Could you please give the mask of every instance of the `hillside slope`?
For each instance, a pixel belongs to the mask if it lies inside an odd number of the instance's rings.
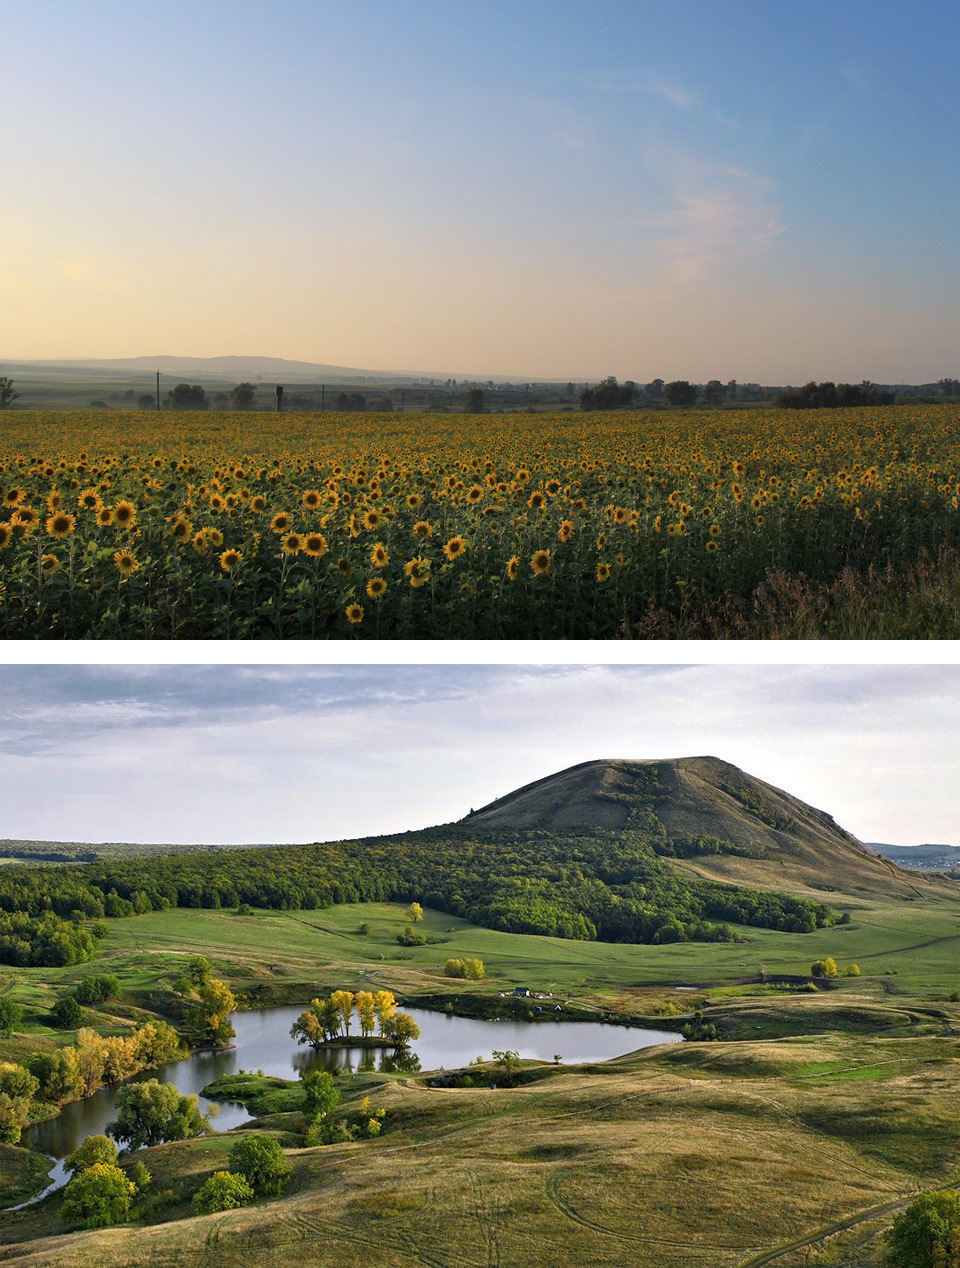
[[[523,787],[471,813],[460,823],[476,829],[566,829],[583,826],[617,831],[645,824],[673,839],[710,838],[733,845],[744,853],[699,854],[673,860],[675,866],[686,872],[713,879],[822,896],[835,892],[851,897],[935,895],[946,883],[905,871],[845,831],[826,813],[714,756],[662,760],[634,761],[611,759],[585,762]]]

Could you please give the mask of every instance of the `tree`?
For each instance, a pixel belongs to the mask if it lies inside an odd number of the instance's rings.
[[[411,1041],[420,1037],[421,1031],[414,1019],[407,1013],[398,1011],[391,1018],[388,1024],[384,1029],[385,1036],[393,1040],[397,1047],[407,1047]]]
[[[155,401],[155,396],[151,393],[143,393],[138,396],[136,401],[138,409],[143,410],[151,409],[154,405]]]
[[[80,1222],[87,1228],[109,1227],[120,1222],[128,1214],[135,1186],[116,1165],[97,1163],[84,1170],[67,1184],[59,1212],[60,1218],[66,1222]]]
[[[370,991],[358,991],[355,996],[355,1004],[362,1036],[367,1037],[373,1034],[376,1027],[376,1016],[374,996]]]
[[[74,1176],[97,1164],[115,1166],[117,1162],[118,1152],[114,1141],[102,1134],[95,1134],[87,1137],[78,1148],[64,1160],[64,1168]]]
[[[154,1079],[123,1086],[117,1092],[116,1103],[118,1112],[116,1119],[107,1126],[107,1134],[117,1140],[125,1140],[130,1149],[193,1137],[207,1130],[209,1124],[199,1112],[197,1096],[183,1094],[174,1085]]]
[[[9,378],[5,376],[0,376],[0,409],[11,407],[12,401],[20,397],[20,393],[13,389],[13,381]]]
[[[257,1195],[275,1195],[281,1192],[289,1180],[292,1170],[291,1166],[277,1141],[263,1134],[244,1137],[232,1147],[229,1155],[231,1172],[244,1176]]]
[[[704,399],[707,404],[717,406],[721,404],[726,392],[724,385],[718,380],[710,380],[706,385],[704,391]]]
[[[960,1268],[960,1192],[952,1189],[933,1191],[923,1195],[897,1217],[887,1237],[888,1247],[887,1264],[892,1268]]]
[[[669,382],[664,389],[665,398],[669,404],[679,407],[689,407],[696,403],[697,395],[697,389],[686,380]]]
[[[814,978],[829,979],[835,978],[839,976],[839,971],[836,960],[832,957],[827,957],[823,960],[814,962],[811,966],[811,973]]]
[[[230,397],[231,403],[236,410],[245,410],[250,408],[254,403],[256,392],[256,385],[248,382],[241,382],[230,391]]]
[[[196,957],[189,962],[187,979],[183,982],[184,992],[192,1005],[193,1024],[203,1041],[214,1047],[225,1047],[236,1034],[229,1018],[237,1005],[236,998],[227,983],[221,979],[210,976],[211,964],[205,957]]]
[[[13,1063],[2,1063],[0,1067],[0,1141],[14,1145],[20,1140],[23,1129],[31,1120],[32,1100],[40,1086],[37,1078],[24,1067]]]
[[[324,1117],[332,1113],[339,1106],[341,1094],[332,1075],[326,1071],[310,1071],[302,1080],[305,1094],[304,1103],[306,1111],[314,1117]]]
[[[474,387],[469,389],[466,395],[463,412],[466,414],[483,414],[485,411],[485,392],[480,388]]]
[[[253,1200],[254,1192],[245,1176],[225,1171],[219,1171],[212,1174],[191,1199],[195,1215],[205,1215],[238,1208]]]
[[[634,383],[619,385],[615,377],[609,376],[593,389],[587,388],[579,395],[581,409],[588,411],[626,408],[631,404],[635,391]]]
[[[333,991],[328,1001],[339,1017],[345,1036],[349,1036],[349,1026],[353,1008],[354,998],[352,992],[344,990]]]
[[[408,916],[411,922],[419,922],[423,920],[424,914],[422,905],[415,901],[410,904],[408,911]]]
[[[381,1035],[385,1035],[387,1026],[397,1011],[397,1003],[391,992],[382,990],[375,993],[374,1002]]]
[[[59,1029],[74,1029],[79,1026],[83,1018],[82,1010],[75,996],[71,994],[62,997],[56,1002],[51,1010],[51,1020],[54,1026]]]
[[[119,991],[119,981],[115,976],[108,974],[98,974],[85,977],[74,988],[74,997],[80,1004],[89,1005],[101,1003],[109,998],[117,996]]]
[[[169,408],[176,410],[205,410],[208,406],[205,389],[200,385],[189,385],[185,383],[181,383],[166,394],[166,401]]]
[[[0,1000],[0,1036],[9,1037],[16,1028],[23,1022],[23,1008],[18,1004],[7,998]]]

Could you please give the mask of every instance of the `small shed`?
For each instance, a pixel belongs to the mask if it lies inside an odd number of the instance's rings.
[[[522,986],[516,986],[513,991],[514,996],[523,997],[528,997],[532,994],[529,988]]]

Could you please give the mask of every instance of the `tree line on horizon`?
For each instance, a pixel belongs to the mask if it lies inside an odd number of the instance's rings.
[[[220,855],[174,855],[59,867],[5,867],[0,878],[0,908],[35,921],[57,919],[67,928],[106,915],[117,917],[173,908],[259,908],[277,910],[313,909],[344,903],[418,900],[427,906],[496,930],[588,940],[635,943],[738,940],[735,924],[806,933],[835,920],[829,906],[785,894],[681,876],[660,856],[670,850],[685,855],[723,852],[724,843],[713,838],[685,838],[675,844],[654,826],[619,832],[476,831],[453,825],[415,833],[334,843],[230,851]],[[16,957],[35,954],[20,942],[8,962],[38,962]]]

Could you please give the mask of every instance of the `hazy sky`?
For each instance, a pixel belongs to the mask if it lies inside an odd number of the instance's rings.
[[[529,781],[594,758],[720,757],[826,811],[864,841],[960,843],[959,669],[955,666],[538,665],[236,666],[18,666],[6,666],[0,679],[0,838],[101,841],[284,843],[388,832],[451,821]]]
[[[626,0],[348,0],[87,0],[36,0],[4,6],[0,115],[5,120],[0,208],[0,358],[262,354],[373,368],[486,375],[722,379],[776,383],[809,379],[919,381],[960,373],[956,334],[960,320],[960,84],[956,72],[960,9],[955,0]]]

